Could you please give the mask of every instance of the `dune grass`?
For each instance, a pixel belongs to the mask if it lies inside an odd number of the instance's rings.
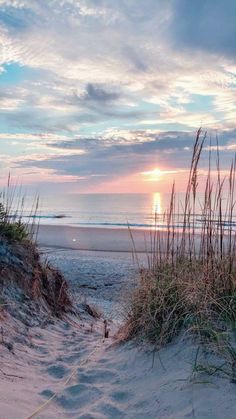
[[[36,196],[30,212],[27,216],[27,222],[23,221],[25,206],[25,198],[22,194],[21,188],[17,185],[13,186],[9,175],[6,189],[0,195],[0,289],[0,297],[5,285],[8,286],[15,283],[19,285],[27,296],[32,300],[40,302],[45,309],[43,302],[46,302],[47,306],[52,314],[58,316],[69,310],[72,310],[72,303],[67,282],[61,273],[44,260],[40,256],[36,241],[38,226],[36,222],[39,203],[39,198]]]
[[[37,214],[39,203],[39,199],[37,196],[33,205],[32,204],[31,212],[28,218],[28,222],[23,222],[23,215],[25,207],[25,198],[22,194],[21,188],[16,185],[11,185],[11,178],[9,173],[7,184],[7,187],[0,194],[0,237],[6,238],[6,239],[19,242],[24,241],[33,242],[33,232],[38,229],[35,229],[35,215]]]
[[[173,185],[171,197],[168,211],[164,214],[164,220],[167,225],[166,232],[157,227],[149,233],[152,245],[152,252],[148,255],[148,269],[140,269],[139,282],[131,298],[126,329],[127,336],[132,338],[137,336],[147,339],[159,347],[169,342],[176,336],[183,332],[199,337],[200,341],[213,346],[231,360],[232,366],[236,364],[236,352],[231,339],[235,342],[236,318],[236,234],[233,216],[235,205],[235,182],[236,162],[235,158],[230,167],[228,177],[223,177],[221,172],[218,145],[216,149],[216,168],[213,173],[212,155],[210,146],[208,168],[204,183],[204,202],[198,203],[199,187],[199,172],[198,168],[206,138],[206,134],[199,130],[197,134],[191,162],[183,207],[183,229],[178,229],[178,216],[176,216],[176,193]],[[199,204],[198,215],[201,220],[200,228],[196,229],[196,208]]]

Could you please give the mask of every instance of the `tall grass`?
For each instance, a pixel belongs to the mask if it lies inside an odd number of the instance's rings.
[[[33,300],[37,300],[42,305],[42,312],[48,309],[51,314],[58,316],[62,315],[66,312],[72,310],[72,302],[69,294],[68,285],[60,271],[53,267],[48,263],[40,258],[36,240],[38,228],[37,217],[39,203],[39,199],[37,196],[31,206],[30,211],[25,218],[25,198],[19,185],[12,185],[10,175],[9,175],[6,189],[0,195],[0,294],[0,298],[5,284],[8,288],[10,284],[14,282],[20,286],[26,296]],[[18,304],[18,297],[14,291],[11,295],[14,304]],[[28,315],[32,311],[32,317],[34,313],[32,306],[30,304],[27,310]],[[11,305],[11,300],[5,303],[6,306]]]
[[[197,133],[192,156],[183,206],[183,225],[181,231],[178,227],[178,218],[176,208],[180,206],[176,199],[175,186],[173,184],[169,207],[164,216],[164,220],[167,227],[166,231],[157,227],[150,232],[152,251],[148,256],[148,268],[140,270],[139,283],[132,296],[126,327],[126,332],[128,337],[140,336],[160,346],[170,341],[182,331],[197,334],[205,342],[224,336],[224,347],[229,347],[228,341],[236,325],[236,233],[234,229],[233,217],[235,205],[235,186],[236,160],[233,161],[227,177],[223,177],[220,167],[219,149],[217,144],[216,151],[216,162],[213,170],[213,158],[210,146],[207,172],[204,182],[204,196],[203,201],[199,200],[200,193],[199,166],[207,135],[199,129]],[[196,226],[196,210],[199,206],[201,223]]]
[[[32,241],[34,235],[37,230],[35,223],[36,215],[38,210],[39,204],[39,198],[36,196],[35,201],[32,205],[30,213],[28,217],[28,222],[23,222],[23,218],[25,207],[25,198],[22,194],[22,190],[17,184],[13,185],[11,182],[11,178],[9,174],[6,188],[0,193],[0,237],[6,238],[10,240],[16,241],[20,241],[27,240]]]

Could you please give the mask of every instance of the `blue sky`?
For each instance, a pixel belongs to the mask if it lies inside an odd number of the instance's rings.
[[[183,177],[191,155],[191,149],[197,127],[202,126],[213,139],[217,133],[220,142],[223,168],[227,168],[236,148],[235,104],[236,100],[236,0],[145,0],[47,0],[0,0],[0,179],[3,184],[9,171],[23,183],[45,192],[53,190],[78,192],[131,191],[156,191],[171,183],[173,172]],[[157,169],[164,172],[150,183],[141,173]]]

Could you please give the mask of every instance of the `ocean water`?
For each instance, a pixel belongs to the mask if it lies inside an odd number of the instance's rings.
[[[41,197],[39,208],[35,217],[41,224],[66,225],[109,228],[127,228],[127,225],[138,228],[151,228],[156,225],[162,228],[166,228],[166,221],[163,215],[169,207],[170,197],[169,193],[164,194],[157,192],[152,194],[73,194],[53,195],[45,197]],[[179,193],[176,197],[175,220],[175,226],[181,228],[183,219],[183,209],[184,195]],[[23,219],[27,220],[30,216],[32,207],[32,198],[26,206],[23,213]],[[200,205],[196,212],[195,217],[196,228],[200,227],[202,223]],[[232,224],[236,226],[236,215]]]
[[[152,227],[155,222],[155,217],[161,225],[163,222],[163,214],[168,206],[169,198],[168,194],[155,193],[153,194],[73,194],[53,195],[40,198],[40,205],[35,218],[39,219],[41,224],[67,225],[82,226],[116,228],[127,227],[128,224],[139,228]],[[23,215],[25,219],[29,218],[32,210],[32,199],[27,202]]]

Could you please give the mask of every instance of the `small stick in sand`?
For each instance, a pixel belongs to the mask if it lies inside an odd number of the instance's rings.
[[[107,320],[104,320],[104,338],[108,338],[109,336],[109,330],[107,326]]]

